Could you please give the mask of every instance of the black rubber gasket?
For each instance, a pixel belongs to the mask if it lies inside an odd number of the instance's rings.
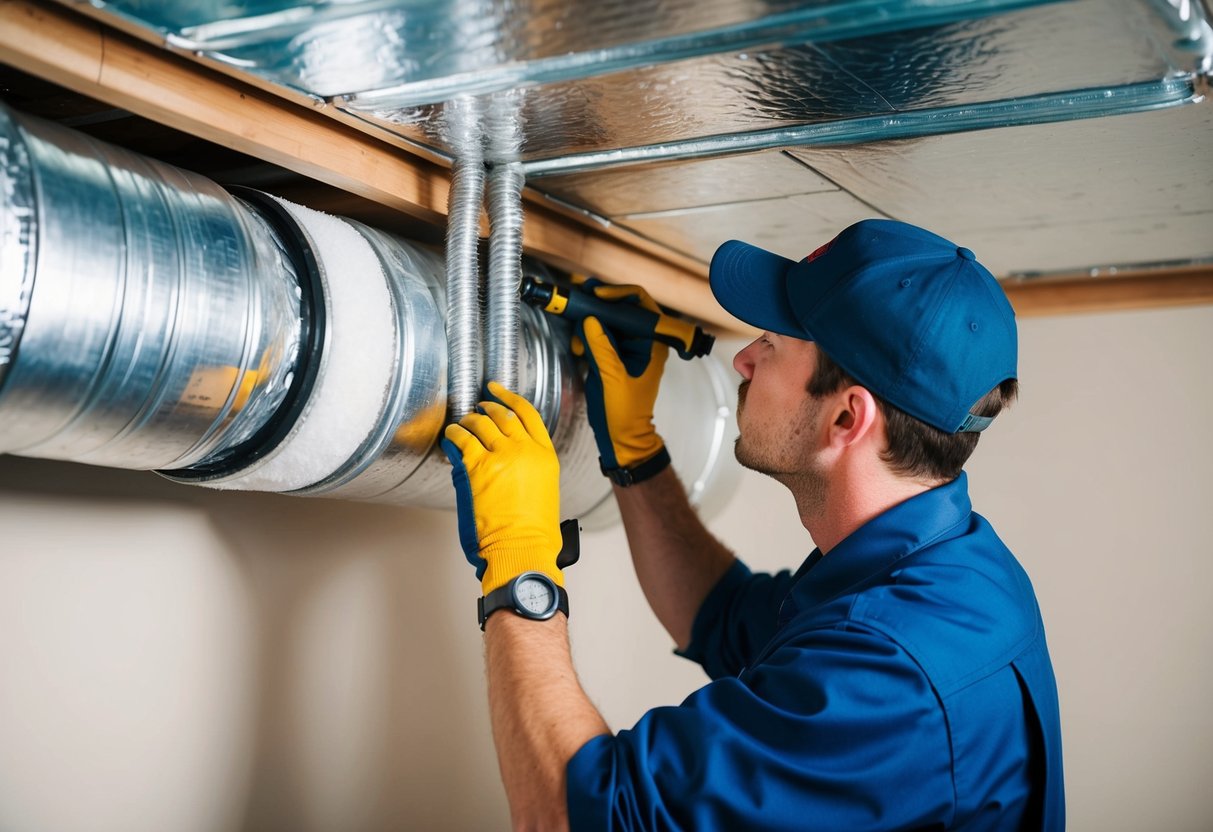
[[[309,240],[290,213],[276,200],[263,192],[240,186],[230,186],[226,189],[250,206],[268,223],[284,244],[285,252],[294,266],[301,291],[300,316],[300,348],[294,376],[283,401],[271,417],[251,436],[213,462],[158,472],[177,481],[203,482],[228,476],[245,469],[277,448],[291,432],[310,398],[319,370],[325,340],[326,322],[324,289],[319,267]]]

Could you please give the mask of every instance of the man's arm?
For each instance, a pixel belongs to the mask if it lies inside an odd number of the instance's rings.
[[[585,392],[588,412],[604,471],[643,472],[646,478],[615,490],[639,582],[651,607],[680,649],[688,647],[695,618],[703,599],[735,559],[707,530],[689,506],[682,488],[669,467],[654,475],[643,469],[669,457],[664,455],[664,442],[653,426],[653,412],[669,348],[649,337],[607,332],[599,320],[590,316],[581,323],[573,351],[586,353],[589,365]],[[631,302],[660,315],[658,304],[639,286],[593,286],[592,290],[598,298],[620,303]]]
[[[565,617],[561,613],[546,621],[526,620],[507,612],[497,612],[486,621],[486,659],[491,720],[500,769],[510,807],[513,829],[567,829],[566,770],[569,761],[590,738],[609,733],[609,728],[582,689],[573,669]]]
[[[561,548],[558,506],[559,463],[541,416],[527,400],[491,381],[487,390],[496,401],[481,401],[476,411],[446,428],[443,449],[452,463],[461,541],[468,560],[477,567],[485,598],[526,571],[540,572],[560,586],[564,580],[556,561]],[[565,769],[571,758],[591,738],[609,730],[583,692],[573,672],[565,615],[534,621],[504,610],[491,614],[484,624],[491,719],[500,768],[516,829],[546,829],[568,827]]]
[[[648,480],[626,487],[615,486],[614,492],[622,516],[636,574],[648,602],[659,620],[681,650],[688,648],[695,617],[704,599],[735,560],[734,555],[708,531],[690,506],[684,491],[671,467]]]

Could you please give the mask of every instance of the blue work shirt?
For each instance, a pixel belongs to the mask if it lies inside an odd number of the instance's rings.
[[[893,507],[848,536],[824,557],[816,550],[795,574],[755,575],[739,561],[723,576],[700,607],[686,656],[701,663],[713,680],[679,705],[652,709],[632,729],[591,739],[567,765],[569,818],[573,830],[718,830],[1063,829],[1064,817],[1059,714],[1056,687],[1037,602],[1028,577],[985,519],[971,510],[965,475]]]

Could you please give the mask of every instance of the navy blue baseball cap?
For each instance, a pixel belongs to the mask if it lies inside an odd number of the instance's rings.
[[[710,284],[718,303],[740,320],[767,331],[815,342],[852,377],[888,403],[947,433],[981,431],[992,420],[970,414],[973,405],[1002,381],[1017,377],[1017,333],[1013,309],[993,275],[975,259],[973,252],[916,226],[892,220],[875,219],[858,222],[799,262],[739,241],[727,241],[716,251],[710,266]]]

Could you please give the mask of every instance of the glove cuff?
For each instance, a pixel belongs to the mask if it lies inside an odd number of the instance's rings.
[[[489,563],[482,579],[482,594],[486,596],[494,590],[504,585],[519,574],[532,571],[545,574],[552,578],[558,586],[563,586],[563,573],[556,563],[558,552],[552,552],[550,542],[535,540],[518,540],[507,543],[500,543],[483,548],[479,555]]]
[[[671,459],[667,449],[663,445],[656,454],[644,461],[629,467],[622,467],[609,468],[605,466],[600,458],[600,470],[615,484],[622,487],[628,487],[652,478],[670,466]]]

